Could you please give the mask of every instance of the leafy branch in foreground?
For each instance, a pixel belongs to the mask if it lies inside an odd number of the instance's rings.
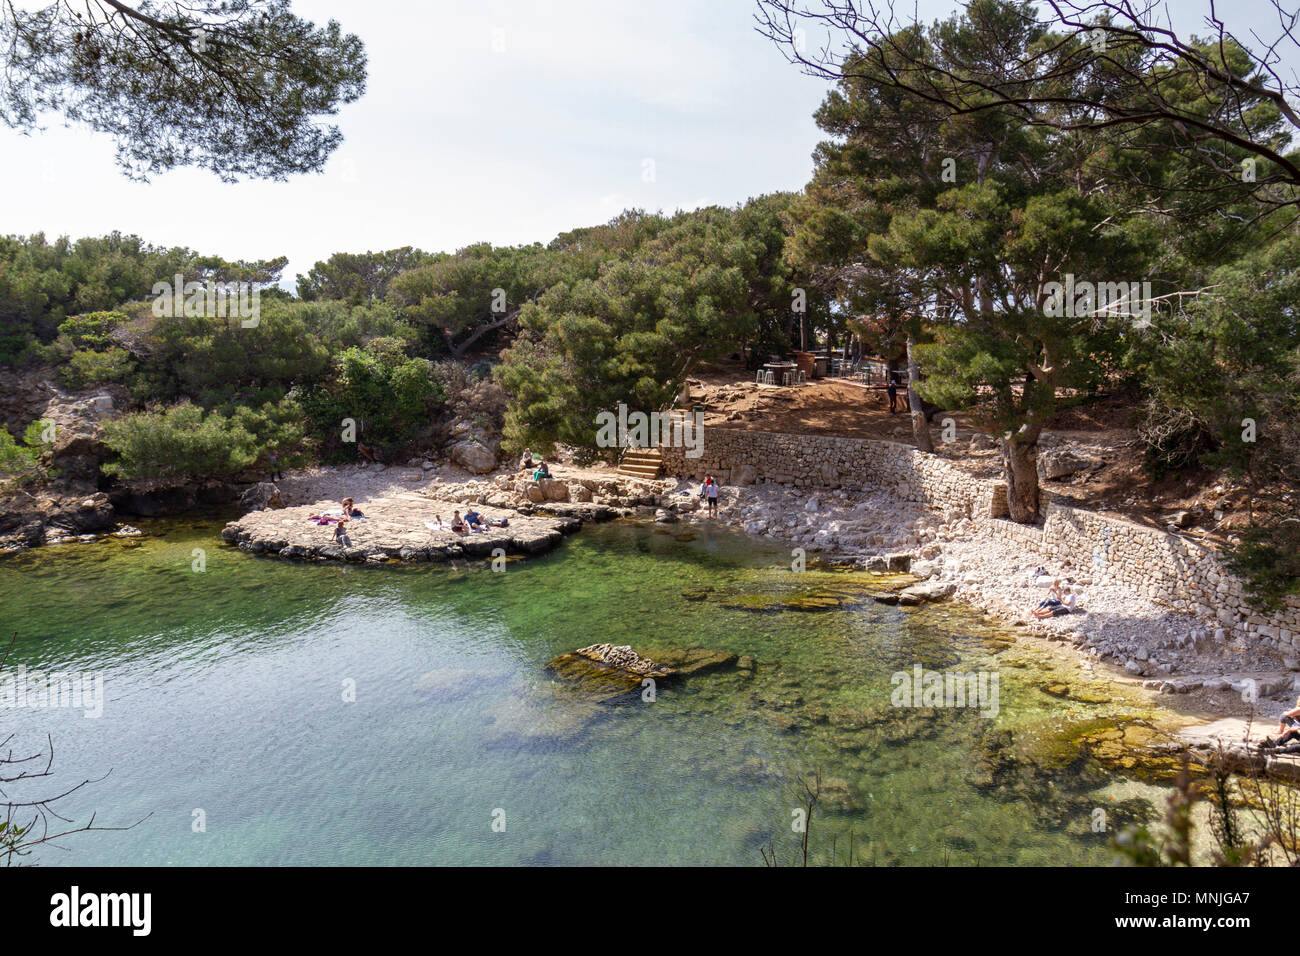
[[[158,3],[145,0],[135,7],[113,0],[89,0],[82,5],[62,0],[36,10],[19,10],[11,0],[0,0],[0,123],[27,132],[38,129],[42,114],[53,112],[112,136],[117,142],[117,162],[130,178],[147,179],[150,174],[190,165],[208,168],[229,182],[242,176],[282,180],[292,173],[319,171],[343,138],[336,125],[320,126],[316,120],[359,98],[365,90],[366,58],[362,41],[331,20],[322,28],[291,13],[289,0],[212,0]]]
[[[1244,181],[1264,209],[1300,204],[1300,159],[1288,148],[1300,122],[1295,106],[1300,84],[1281,70],[1300,47],[1300,15],[1271,0],[1275,22],[1264,36],[1252,29],[1248,44],[1219,15],[1212,2],[1202,19],[1205,37],[1180,36],[1171,26],[1169,3],[1158,0],[1051,0],[1037,5],[1019,0],[967,0],[959,16],[980,33],[973,44],[954,27],[958,17],[930,29],[931,45],[914,42],[923,27],[909,2],[900,16],[893,0],[759,0],[756,28],[807,74],[833,80],[852,79],[862,67],[886,75],[885,87],[930,105],[942,114],[978,126],[987,114],[1001,114],[1057,137],[1104,132],[1135,182],[1145,179],[1141,164],[1153,155],[1179,154],[1188,161],[1181,191],[1200,198],[1211,212]],[[1243,159],[1254,175],[1243,176]]]

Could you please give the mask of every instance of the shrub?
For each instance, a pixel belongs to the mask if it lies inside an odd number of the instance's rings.
[[[258,440],[239,422],[214,411],[205,414],[201,408],[187,402],[167,408],[130,414],[106,423],[104,427],[104,442],[119,458],[102,466],[105,473],[128,479],[227,475],[253,464],[259,456]]]
[[[1137,432],[1144,444],[1144,468],[1157,480],[1200,465],[1204,456],[1216,446],[1210,426],[1190,409],[1164,406],[1154,400],[1148,400],[1142,408],[1142,417],[1137,426]]]
[[[130,321],[125,314],[115,311],[99,311],[80,315],[69,316],[58,327],[58,332],[67,338],[79,349],[102,349],[112,344],[112,333],[120,326]]]
[[[372,340],[364,346],[345,349],[335,360],[333,380],[294,392],[314,430],[327,447],[338,451],[341,443],[340,434],[345,418],[356,422],[356,440],[376,444],[403,443],[410,440],[418,424],[427,418],[432,407],[443,403],[446,393],[433,374],[433,365],[427,359],[407,357],[403,340],[386,337]]]
[[[458,418],[471,422],[477,427],[495,432],[501,431],[508,402],[508,397],[504,389],[491,378],[480,375],[477,367],[470,369],[462,363],[451,361],[437,363],[434,369],[435,376],[445,392],[447,408]]]
[[[78,350],[69,357],[67,364],[59,369],[59,375],[64,384],[73,388],[79,388],[124,380],[132,372],[133,364],[131,354],[122,348],[111,347],[103,351]]]
[[[1265,611],[1280,609],[1286,596],[1300,593],[1300,519],[1287,516],[1273,521],[1254,523],[1241,531],[1239,542],[1225,549],[1223,563],[1228,570],[1242,578],[1247,584],[1249,598],[1253,606]]]
[[[36,465],[36,454],[30,449],[19,445],[4,426],[0,426],[0,473],[13,474],[28,471]]]

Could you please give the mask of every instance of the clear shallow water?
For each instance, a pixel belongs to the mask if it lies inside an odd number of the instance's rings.
[[[1072,722],[1125,710],[1121,702],[1085,706],[1042,693],[1048,664],[995,641],[998,633],[963,608],[862,606],[812,612],[737,608],[846,578],[829,572],[790,573],[788,550],[724,530],[664,529],[624,522],[587,528],[552,554],[492,573],[486,565],[357,567],[260,559],[219,545],[219,521],[152,523],[143,542],[68,545],[0,559],[0,630],[19,634],[7,668],[102,671],[106,698],[102,719],[87,719],[79,710],[0,709],[0,730],[35,748],[54,736],[56,784],[106,776],[61,805],[80,822],[93,810],[105,826],[145,820],[129,831],[79,834],[38,859],[46,864],[759,864],[769,844],[790,864],[800,839],[789,827],[804,777],[821,771],[824,796],[812,826],[812,861],[844,861],[851,838],[861,861],[882,864],[1106,864],[1105,838],[1089,831],[1088,809],[1134,788],[1091,762],[1063,764],[1016,786],[990,786],[976,774],[993,730],[1011,730],[1021,742],[1046,739]],[[700,646],[754,656],[757,670],[701,675],[658,691],[657,700],[595,705],[543,669],[558,654],[598,641],[647,647]],[[992,722],[967,709],[925,714],[890,708],[890,673],[915,665],[961,670],[998,667],[1002,713]],[[190,569],[195,546],[207,549],[206,572]],[[206,815],[206,833],[191,829],[196,808]],[[505,833],[491,829],[497,809],[505,811]]]

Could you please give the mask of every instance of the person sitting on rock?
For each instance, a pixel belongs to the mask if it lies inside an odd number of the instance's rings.
[[[487,531],[483,516],[471,507],[466,513],[464,517],[465,523],[471,531]]]
[[[447,530],[447,527],[438,514],[435,514],[433,522],[426,522],[426,527],[432,530],[442,531]]]
[[[365,517],[362,511],[354,506],[354,498],[348,497],[342,500],[342,510],[344,515],[349,518],[360,517]]]
[[[451,531],[455,533],[462,534],[468,533],[468,529],[459,511],[455,509],[451,526]]]
[[[532,468],[534,463],[533,460],[531,450],[526,448],[523,453],[519,466],[520,470],[527,470]]]
[[[350,548],[353,546],[352,541],[347,533],[348,518],[341,518],[335,528],[333,536],[335,543],[344,548]]]
[[[1037,605],[1031,612],[1035,618],[1042,619],[1055,616],[1058,608],[1063,608],[1063,596],[1060,579],[1056,578],[1049,589],[1048,597]]]
[[[1300,742],[1300,698],[1298,698],[1296,707],[1285,712],[1280,716],[1278,727],[1275,733],[1279,735],[1276,740],[1269,738],[1264,739],[1262,746],[1267,748],[1280,747],[1296,742]]]
[[[542,459],[539,464],[537,469],[534,473],[533,478],[534,481],[539,481],[545,479],[550,479],[551,475],[546,461]]]
[[[1071,588],[1065,588],[1062,601],[1052,606],[1048,609],[1050,613],[1041,615],[1036,612],[1035,616],[1042,617],[1067,615],[1075,612],[1077,592]]]

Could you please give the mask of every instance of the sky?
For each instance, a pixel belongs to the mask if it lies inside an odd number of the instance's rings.
[[[159,245],[182,245],[235,260],[289,256],[286,280],[336,251],[378,250],[410,245],[431,251],[455,249],[480,240],[503,244],[545,242],[569,228],[604,223],[629,206],[669,212],[711,204],[732,205],[768,191],[800,189],[810,179],[812,149],[820,137],[811,117],[827,85],[803,75],[753,29],[753,0],[505,0],[405,3],[394,0],[294,0],[293,11],[318,23],[333,18],[364,41],[369,59],[367,92],[335,118],[345,138],[322,174],[298,175],[288,181],[224,184],[210,172],[185,168],[159,175],[146,185],[127,180],[115,166],[111,139],[49,119],[46,131],[28,137],[0,128],[0,169],[5,183],[31,183],[36,188],[5,191],[0,233],[84,236],[120,230]]]
[[[754,0],[510,0],[294,0],[294,12],[319,24],[332,18],[364,41],[369,60],[367,93],[334,117],[345,138],[322,173],[298,175],[285,182],[249,181],[226,185],[208,171],[180,168],[141,184],[126,179],[115,164],[111,139],[48,116],[45,131],[26,136],[0,127],[0,173],[8,186],[0,212],[0,233],[84,236],[120,231],[162,246],[179,245],[230,259],[290,258],[283,284],[334,252],[379,250],[411,245],[430,251],[452,250],[480,240],[501,244],[545,242],[567,229],[606,222],[626,207],[671,211],[711,204],[734,205],[762,193],[803,188],[812,171],[811,153],[820,136],[811,116],[827,91],[826,81],[805,76],[753,27]],[[1225,16],[1267,21],[1268,0],[1238,0]],[[927,22],[955,10],[952,0],[923,0],[918,9]],[[1194,26],[1203,0],[1174,0],[1173,10]]]

